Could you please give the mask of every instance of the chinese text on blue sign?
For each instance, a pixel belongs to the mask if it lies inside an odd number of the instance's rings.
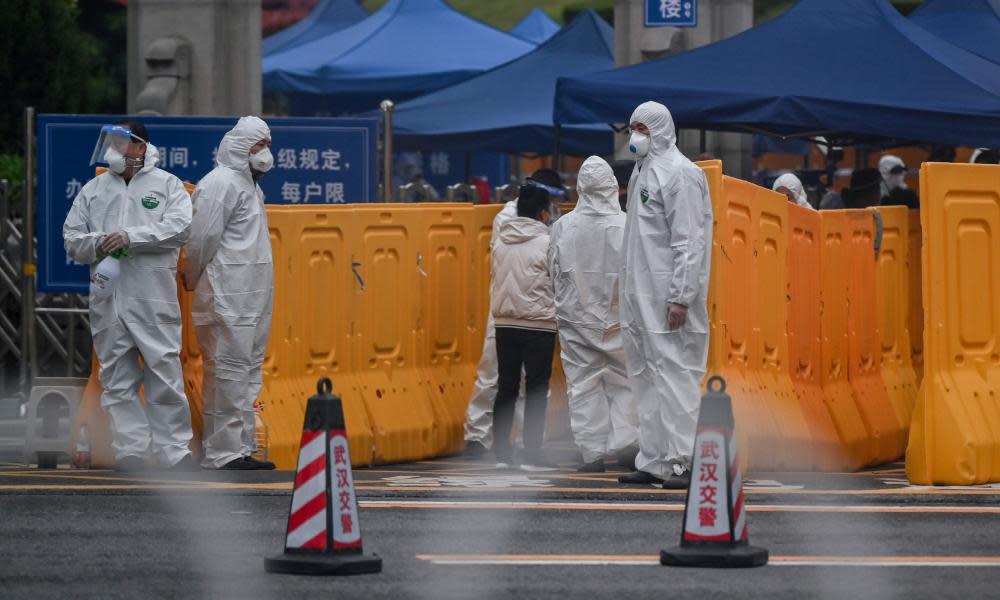
[[[697,25],[697,0],[646,0],[645,15],[645,26],[653,26],[693,27]]]
[[[374,201],[376,194],[377,119],[289,118],[269,118],[276,166],[259,182],[268,203],[353,203]],[[73,263],[65,254],[62,237],[62,225],[75,197],[85,183],[94,176],[94,167],[87,164],[102,125],[115,121],[118,117],[93,115],[40,115],[37,122],[38,156],[38,290],[45,292],[86,292],[89,274],[87,267]],[[196,183],[213,168],[216,150],[225,133],[235,124],[236,119],[224,117],[143,117],[150,139],[160,152],[160,167],[189,182]]]

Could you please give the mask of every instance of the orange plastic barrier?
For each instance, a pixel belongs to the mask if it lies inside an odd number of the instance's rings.
[[[746,299],[752,287],[752,238],[754,229],[750,207],[725,195],[721,161],[707,161],[701,165],[706,174],[713,206],[714,228],[710,282],[707,302],[710,322],[709,353],[706,375],[720,375],[726,379],[728,392],[732,398],[738,443],[747,451],[740,453],[747,464],[770,466],[777,464],[778,450],[769,443],[777,437],[777,428],[765,398],[761,392],[762,386],[757,373],[752,367],[750,354],[752,320],[751,305]]]
[[[883,224],[883,236],[877,265],[878,273],[876,289],[881,342],[882,378],[892,403],[897,409],[903,428],[908,430],[917,393],[916,376],[912,365],[909,327],[911,310],[909,288],[910,215],[907,208],[899,206],[879,208]]]
[[[923,238],[924,376],[914,414],[907,453],[906,468],[910,481],[919,484],[976,484],[1000,481],[1000,278],[1000,166],[923,163],[920,174],[921,210]]]
[[[872,463],[877,453],[877,442],[872,438],[859,410],[849,378],[848,307],[848,281],[850,273],[850,258],[849,254],[850,232],[846,211],[821,211],[821,250],[820,261],[822,310],[821,317],[822,344],[821,380],[827,409],[835,425],[851,468],[857,468]]]
[[[911,350],[911,362],[915,372],[918,391],[923,377],[923,348],[924,318],[922,284],[922,234],[919,210],[909,210],[908,256],[908,282],[909,312],[908,325]]]
[[[788,360],[792,385],[808,424],[812,438],[811,454],[814,461],[814,468],[825,471],[849,469],[853,466],[841,441],[836,426],[824,400],[824,390],[822,386],[821,275],[818,266],[820,262],[822,226],[820,214],[807,208],[788,204],[790,234],[788,248]]]
[[[848,319],[849,347],[849,378],[861,414],[868,428],[869,436],[875,439],[877,448],[872,460],[875,465],[901,457],[905,451],[908,420],[904,420],[905,408],[895,404],[886,389],[881,372],[881,348],[878,326],[876,286],[875,225],[874,212],[866,210],[846,211],[849,238]]]

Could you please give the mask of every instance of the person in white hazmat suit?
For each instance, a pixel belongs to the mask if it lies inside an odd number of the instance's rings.
[[[906,166],[902,159],[895,155],[887,154],[880,158],[878,167],[881,177],[881,198],[887,198],[893,190],[898,188],[907,189],[907,185],[905,181],[906,170]]]
[[[622,484],[662,483],[663,487],[682,489],[688,486],[700,398],[700,382],[706,370],[709,328],[707,302],[713,222],[711,202],[706,178],[702,170],[685,157],[677,147],[674,123],[667,107],[655,102],[642,103],[630,118],[630,150],[638,157],[630,182],[624,243],[625,247],[621,285],[621,317],[628,375],[633,389],[639,423],[639,453],[635,461],[636,471],[618,478]]]
[[[464,428],[465,454],[472,457],[482,456],[486,452],[489,439],[492,433],[493,407],[498,387],[498,361],[496,352],[495,325],[491,311],[487,311],[487,323],[483,348],[477,370],[477,378],[469,401]],[[552,197],[563,198],[565,194],[560,175],[552,169],[543,168],[535,171],[529,178],[547,189]],[[494,218],[492,226],[492,239],[498,239],[501,226],[510,219],[517,217],[517,199],[506,203]],[[524,378],[515,406],[515,424],[523,423],[525,395]],[[517,432],[518,439],[521,432]]]
[[[618,454],[621,464],[632,470],[637,452],[638,432],[631,391],[626,373],[619,318],[619,283],[623,239],[626,217],[620,207],[617,181],[610,165],[598,156],[591,156],[583,163],[577,178],[578,201],[574,210],[554,223],[550,233],[549,259],[555,294],[555,303],[562,362],[566,377],[571,429],[576,443],[582,453],[584,463],[579,472],[604,472],[606,454]]]
[[[784,173],[775,180],[772,186],[773,190],[786,196],[790,202],[806,208],[813,209],[807,198],[807,194],[801,181],[794,173]]]
[[[64,246],[71,260],[91,266],[92,282],[102,260],[114,265],[115,275],[105,281],[104,294],[91,296],[89,309],[94,348],[100,363],[99,378],[102,386],[101,407],[109,415],[116,469],[126,471],[144,470],[151,458],[164,467],[180,470],[197,469],[188,446],[192,437],[191,418],[180,360],[182,324],[176,284],[176,271],[179,249],[188,237],[192,211],[189,197],[180,179],[156,167],[160,156],[142,124],[133,120],[103,127],[91,164],[106,163],[109,170],[90,180],[77,195],[63,225]],[[140,386],[144,388],[145,408],[140,399]]]
[[[192,317],[204,361],[203,401],[204,405],[203,468],[235,470],[274,469],[274,463],[254,459],[251,454],[256,451],[254,407],[262,388],[262,369],[272,313],[274,279],[272,253],[263,194],[257,182],[273,166],[270,129],[258,116],[242,117],[224,137],[217,151],[217,166],[200,181],[193,195],[194,214],[190,239],[185,247],[184,286],[194,290]]]

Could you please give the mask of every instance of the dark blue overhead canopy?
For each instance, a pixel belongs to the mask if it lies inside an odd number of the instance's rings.
[[[374,109],[382,99],[404,100],[451,85],[515,58],[533,49],[533,45],[509,34],[490,27],[454,11],[443,0],[389,0],[380,10],[356,24],[298,47],[266,57],[263,62],[263,85],[265,93],[286,93],[312,96],[328,113],[339,114]]]
[[[537,45],[547,40],[560,29],[559,25],[544,12],[541,9],[535,8],[516,25],[511,29],[510,33],[522,39]]]
[[[275,53],[297,47],[338,31],[363,20],[369,14],[354,0],[321,0],[306,17],[297,23],[266,38],[262,42],[262,55],[266,57]]]
[[[900,15],[886,0],[803,0],[782,16],[728,39],[664,59],[582,77],[558,80],[554,118],[561,123],[625,122],[637,104],[650,99],[661,101],[670,109],[680,127],[753,132],[802,137],[825,136],[843,143],[854,141],[878,142],[911,141],[996,147],[1000,142],[1000,67],[936,37]]]
[[[603,19],[592,11],[585,11],[555,35],[532,52],[479,76],[445,89],[398,105],[393,118],[396,141],[402,148],[444,150],[481,150],[550,153],[554,146],[552,111],[556,79],[561,76],[581,74],[613,68],[613,30]],[[605,125],[564,128],[560,137],[561,151],[570,154],[611,153],[613,141],[611,129]]]
[[[910,15],[910,20],[937,36],[995,63],[1000,64],[1000,17],[990,4],[989,0],[926,0],[923,4]]]

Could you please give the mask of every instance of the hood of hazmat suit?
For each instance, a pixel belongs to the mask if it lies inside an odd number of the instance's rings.
[[[160,155],[153,144],[147,144],[143,168],[128,181],[109,170],[88,181],[76,197],[63,225],[64,246],[70,259],[90,266],[92,275],[100,260],[109,260],[98,251],[99,240],[108,234],[123,230],[129,238],[128,255],[121,259],[113,293],[91,300],[89,309],[94,348],[100,362],[101,402],[111,420],[113,445],[116,461],[129,456],[145,457],[150,450],[163,465],[173,465],[189,454],[191,423],[179,356],[181,349],[181,317],[176,284],[176,271],[179,249],[188,238],[192,215],[191,201],[180,179],[156,167]],[[139,400],[138,389],[145,383],[146,410]],[[141,355],[145,372],[138,362]]]
[[[700,396],[700,381],[706,369],[709,327],[707,305],[713,224],[712,207],[705,173],[678,150],[673,120],[665,105],[647,101],[635,110],[629,121],[646,124],[651,134],[651,152],[637,162],[629,183],[628,209],[624,241],[625,252],[621,284],[621,314],[628,371],[632,381],[640,426],[640,451],[635,467],[664,479],[690,465]],[[686,323],[672,331],[668,324],[668,305],[672,303],[687,307]]]
[[[626,217],[619,204],[617,181],[609,164],[599,157],[591,156],[583,164],[577,178],[578,201],[574,210],[562,217],[551,228],[549,258],[554,287],[562,363],[566,373],[571,426],[575,441],[583,453],[585,462],[591,462],[636,444],[638,435],[625,364],[619,321],[619,280],[621,269],[622,247]]]
[[[272,312],[274,285],[273,259],[263,193],[253,179],[249,163],[251,147],[270,136],[270,129],[260,117],[243,117],[224,137],[217,151],[217,166],[200,181],[193,195],[194,214],[190,240],[185,248],[185,274],[188,285],[195,285],[192,315],[204,360],[205,457],[203,466],[216,468],[254,451],[254,405],[262,385],[262,368]]]
[[[892,190],[898,188],[906,189],[907,185],[905,182],[906,169],[905,164],[900,158],[894,155],[885,155],[880,158],[878,168],[882,178],[881,187],[881,197],[887,197]]]
[[[772,189],[775,191],[782,187],[788,189],[795,197],[795,203],[799,206],[812,209],[812,207],[809,203],[807,197],[804,187],[800,179],[794,173],[785,173],[777,178],[773,184]]]

